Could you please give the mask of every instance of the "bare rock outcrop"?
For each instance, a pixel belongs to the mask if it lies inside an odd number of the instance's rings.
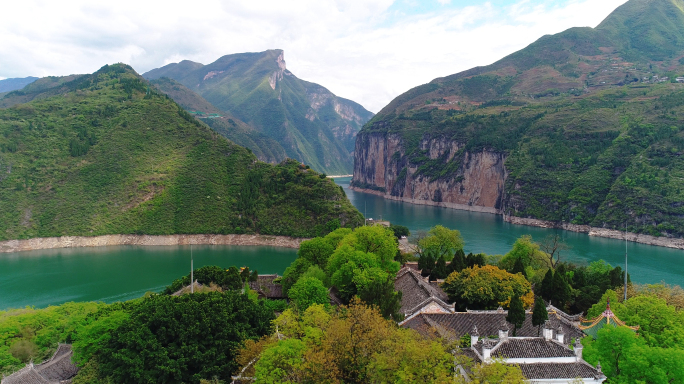
[[[22,240],[12,240],[0,242],[0,253],[4,253],[57,248],[88,247],[123,245],[157,246],[194,245],[261,245],[291,248],[299,248],[300,243],[307,239],[282,236],[254,235],[225,235],[201,234],[199,235],[109,235],[88,237],[82,236],[69,236],[46,238],[37,238]]]
[[[504,185],[507,175],[504,163],[506,159],[506,154],[486,150],[471,152],[463,149],[457,141],[439,137],[424,136],[419,144],[419,149],[431,160],[443,160],[442,167],[448,167],[456,171],[443,175],[428,174],[419,170],[424,164],[408,157],[402,138],[395,133],[361,133],[356,143],[354,173],[352,184],[354,189],[372,191],[389,199],[399,200],[412,203],[432,205],[475,211],[494,213],[500,212],[504,194]]]

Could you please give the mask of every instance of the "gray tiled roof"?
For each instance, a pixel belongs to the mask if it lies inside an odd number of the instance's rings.
[[[422,332],[429,327],[428,319],[452,331],[458,337],[468,334],[472,331],[473,326],[477,326],[480,336],[498,336],[498,332],[501,325],[507,315],[507,311],[481,311],[479,312],[460,312],[449,314],[419,314],[405,321],[401,326]],[[579,328],[568,321],[550,314],[550,324],[555,331],[560,326],[564,334],[564,343],[569,345],[573,338],[578,339],[582,338],[584,334]],[[535,337],[539,336],[539,331],[538,327],[532,325],[532,315],[526,312],[526,318],[521,328],[517,330],[516,336],[523,337]],[[509,322],[510,335],[512,335],[513,326]]]
[[[35,366],[36,370],[44,377],[49,380],[65,380],[75,376],[78,371],[78,367],[72,363],[71,359],[73,355],[71,348],[71,345],[65,344],[61,344],[51,359],[41,364]]]
[[[583,378],[600,379],[606,377],[596,369],[585,362],[581,362],[571,363],[546,363],[524,364],[519,365],[524,376],[528,379],[552,379],[575,378]]]
[[[404,267],[399,271],[395,280],[395,290],[402,292],[402,298],[400,311],[408,316],[416,312],[421,309],[421,304],[426,302],[430,298],[438,298],[445,306],[448,299],[446,293],[437,286],[432,285],[428,282],[424,281],[420,273],[411,268]]]
[[[32,365],[29,365],[24,368],[3,379],[1,383],[4,384],[55,384],[55,382],[52,382],[46,379],[38,373]]]
[[[60,344],[57,350],[50,359],[38,365],[29,364],[24,368],[7,377],[2,380],[1,384],[65,384],[69,383],[71,378],[75,376],[79,369],[71,360],[73,353],[69,344]]]
[[[256,281],[249,283],[251,289],[256,291],[266,298],[273,299],[281,299],[285,298],[282,289],[282,285],[272,282],[279,276],[276,274],[270,274],[268,275],[259,275]]]
[[[516,338],[505,339],[492,350],[492,357],[499,358],[513,359],[522,358],[542,358],[565,357],[575,357],[575,353],[568,348],[554,341],[548,341],[543,338]],[[476,347],[479,353],[482,354],[482,342],[479,342]]]

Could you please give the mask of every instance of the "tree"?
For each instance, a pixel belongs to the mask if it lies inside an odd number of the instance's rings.
[[[548,267],[555,269],[561,257],[561,252],[571,248],[564,242],[563,242],[559,234],[553,234],[547,236],[539,243],[539,247],[545,254],[547,258]]]
[[[194,270],[194,279],[201,284],[206,285],[213,283],[225,290],[237,290],[242,289],[243,283],[243,279],[238,269],[233,266],[227,270],[218,266],[206,266],[198,269]],[[171,285],[166,288],[164,292],[166,294],[171,294],[181,289],[182,288],[190,285],[190,273],[182,278],[174,280]]]
[[[242,282],[246,282],[250,280],[249,279],[251,275],[249,267],[246,267],[240,272],[240,276],[242,280]]]
[[[549,268],[546,272],[539,289],[537,293],[539,295],[547,301],[551,300],[552,296],[553,283],[554,279],[554,274],[553,270]]]
[[[523,323],[525,320],[525,310],[523,306],[522,300],[518,296],[514,295],[510,300],[510,303],[508,313],[505,319],[510,323],[514,325],[513,336],[515,337],[518,328],[522,327]]]
[[[347,235],[341,240],[340,245],[348,245],[359,251],[376,255],[383,266],[393,264],[398,248],[393,232],[387,228],[380,226],[363,226],[355,229],[352,233]]]
[[[325,238],[317,237],[303,242],[302,242],[298,251],[298,256],[307,260],[311,265],[317,265],[322,268],[327,267],[327,261],[334,251],[335,247]]]
[[[290,289],[288,295],[292,301],[296,309],[301,312],[305,311],[309,307],[314,304],[318,304],[327,305],[330,301],[328,294],[328,291],[319,279],[312,277],[302,277]]]
[[[679,383],[684,381],[684,349],[653,347],[646,345],[644,341],[628,328],[620,327],[606,326],[599,330],[597,339],[586,338],[582,340],[585,347],[583,355],[584,359],[591,364],[595,365],[600,362],[604,373],[611,382],[666,383]]]
[[[476,266],[484,266],[487,264],[486,261],[486,255],[481,253],[479,254],[475,254],[469,253],[466,258],[466,266],[472,268]]]
[[[384,281],[380,278],[369,281],[365,284],[360,285],[358,292],[358,297],[365,303],[372,306],[376,306],[384,318],[391,319],[398,322],[403,320],[404,316],[400,311],[401,305],[402,291],[395,291],[394,282],[394,277],[388,274]]]
[[[418,267],[421,271],[421,274],[426,277],[430,275],[434,269],[436,264],[436,260],[433,252],[428,251],[424,253],[419,257],[418,262]]]
[[[315,278],[321,281],[324,286],[328,287],[330,286],[329,282],[329,278],[324,270],[317,265],[312,265],[301,275],[299,279],[310,277]]]
[[[551,286],[550,299],[552,303],[561,309],[565,309],[567,304],[571,298],[571,288],[566,279],[564,264],[560,264],[555,272],[553,276],[553,280]]]
[[[458,249],[455,253],[453,258],[447,269],[447,276],[453,272],[459,272],[466,268],[466,258],[465,254],[462,249]]]
[[[467,309],[495,309],[500,306],[508,307],[511,296],[521,297],[524,307],[530,307],[534,299],[529,282],[522,275],[514,275],[495,266],[488,265],[481,267],[467,268],[461,271],[450,274],[441,286],[448,296],[450,301],[455,303],[456,309],[460,311]]]
[[[174,296],[159,295],[146,298],[115,331],[99,352],[100,372],[114,382],[175,382],[198,383],[201,378],[209,379],[216,377],[226,381],[236,369],[235,354],[245,339],[258,338],[269,333],[273,312],[235,291],[221,293],[216,292],[192,295]]]
[[[291,288],[288,295],[297,310],[302,312],[314,304],[323,304],[327,305],[330,301],[327,290],[321,281],[313,277],[305,277],[298,280]]]
[[[447,277],[448,275],[447,269],[446,262],[443,256],[441,256],[437,261],[433,270],[430,275],[430,279],[431,281],[435,281],[439,279],[443,279]]]
[[[335,252],[332,256],[329,261],[327,272],[329,274],[331,284],[337,288],[341,297],[345,302],[349,302],[353,296],[357,294],[361,285],[369,284],[374,279],[384,279],[388,273],[381,266],[380,261],[376,255],[358,250],[347,244],[342,244]]]
[[[523,275],[525,277],[527,277],[525,271],[525,266],[524,266],[521,258],[517,258],[514,263],[513,267],[510,271],[510,273],[515,274],[519,273]]]
[[[462,364],[470,368],[471,373],[469,384],[484,384],[489,383],[512,384],[524,384],[528,382],[526,378],[524,377],[520,368],[516,365],[508,365],[501,361],[495,360],[491,363],[467,364]],[[466,381],[458,377],[456,381],[458,384],[466,383]]]
[[[408,228],[409,227],[398,225],[391,224],[390,228],[393,232],[396,238],[399,239],[402,237],[406,237],[410,236],[410,232]]]
[[[313,305],[302,314],[298,315],[290,310],[285,311],[275,322],[283,338],[267,345],[255,367],[257,383],[371,383],[408,383],[412,382],[451,383],[453,373],[453,358],[439,341],[427,340],[414,331],[397,327],[395,322],[384,319],[376,308],[365,305],[356,298],[350,305],[334,312],[326,312],[321,306]]]
[[[451,230],[441,225],[437,225],[429,230],[427,236],[418,241],[419,254],[422,255],[428,252],[432,253],[436,260],[440,257],[444,257],[446,261],[450,261],[453,257],[456,251],[463,248],[464,242],[460,233],[458,230]]]
[[[548,319],[548,314],[545,303],[541,296],[536,296],[532,316],[532,324],[538,328],[538,336],[540,333],[541,327]]]
[[[517,260],[521,261],[524,267],[530,266],[535,270],[546,267],[547,255],[539,249],[539,245],[533,242],[532,237],[528,235],[524,235],[517,239],[512,248],[499,262],[498,264],[501,269],[512,270],[514,265]]]
[[[289,290],[297,281],[312,265],[306,258],[298,257],[292,264],[285,269],[281,282],[283,293],[285,295],[287,295]]]

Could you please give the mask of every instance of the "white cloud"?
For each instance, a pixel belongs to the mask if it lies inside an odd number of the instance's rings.
[[[529,44],[544,34],[556,33],[573,26],[594,26],[625,0],[569,0],[562,6],[549,6],[542,2],[525,0],[505,8],[498,8],[488,3],[465,7],[447,4],[434,13],[407,15],[390,11],[393,0],[365,0],[238,1],[198,0],[190,5],[187,1],[169,0],[163,3],[127,0],[106,3],[78,0],[69,3],[41,0],[24,0],[3,5],[4,15],[31,15],[31,23],[20,17],[6,17],[0,25],[0,75],[7,77],[42,76],[92,72],[107,63],[126,62],[141,72],[184,59],[208,63],[225,54],[284,48],[288,68],[299,77],[325,86],[338,95],[349,98],[376,112],[402,92],[438,77],[458,72],[477,65],[486,65]],[[436,0],[444,4],[450,1]]]

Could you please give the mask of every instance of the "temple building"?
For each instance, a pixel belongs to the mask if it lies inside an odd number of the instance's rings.
[[[403,327],[413,329],[425,336],[438,337],[452,341],[470,341],[469,346],[465,342],[456,354],[461,354],[471,359],[476,363],[487,363],[496,359],[508,364],[514,364],[520,367],[524,376],[532,383],[573,383],[579,378],[585,383],[601,383],[606,379],[599,366],[595,368],[582,359],[582,346],[580,341],[586,334],[580,329],[581,315],[570,315],[551,305],[547,305],[548,319],[545,324],[538,326],[532,325],[532,313],[527,310],[522,327],[516,331],[516,337],[509,337],[509,332],[514,326],[506,321],[508,311],[500,307],[496,310],[468,310],[464,312],[455,312],[453,304],[449,304],[447,295],[437,284],[430,282],[420,274],[415,265],[405,264],[397,274],[395,281],[395,289],[402,292],[401,310],[406,317],[399,325]],[[466,381],[470,381],[470,373],[466,367],[456,364],[455,369]]]
[[[573,383],[580,379],[585,383],[601,383],[606,380],[606,376],[601,372],[600,365],[595,368],[582,359],[583,345],[576,339],[573,350],[569,346],[561,327],[554,331],[549,325],[549,321],[544,327],[542,337],[508,337],[508,330],[510,325],[504,321],[500,325],[497,338],[480,338],[477,328],[473,327],[470,333],[471,347],[463,348],[459,351],[477,363],[488,363],[495,359],[506,364],[513,364],[519,366],[523,375],[531,383]],[[470,381],[470,372],[460,364],[455,369],[466,381]]]
[[[639,326],[628,326],[615,315],[610,308],[610,302],[608,299],[607,303],[606,310],[596,318],[591,320],[583,318],[580,319],[579,329],[580,329],[587,335],[595,339],[597,338],[598,331],[607,325],[612,325],[616,327],[626,327],[636,332],[639,328]]]

